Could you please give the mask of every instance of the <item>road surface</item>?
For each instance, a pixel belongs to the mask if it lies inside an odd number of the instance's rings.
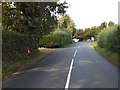
[[[92,47],[89,45],[93,42],[78,42],[66,48],[56,51],[51,55],[47,57],[46,58],[30,68],[26,70],[21,74],[12,78],[7,82],[3,84],[3,88],[118,88],[118,68],[100,55],[95,51],[93,47]]]

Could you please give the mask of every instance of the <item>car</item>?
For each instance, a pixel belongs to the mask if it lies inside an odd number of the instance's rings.
[[[78,42],[80,40],[75,38],[73,40],[74,42]]]

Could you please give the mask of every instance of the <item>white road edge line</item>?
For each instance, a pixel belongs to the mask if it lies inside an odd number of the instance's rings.
[[[74,54],[74,58],[75,57],[78,50],[76,50]]]
[[[67,90],[69,87],[70,79],[73,66],[74,60],[75,59],[72,59],[71,64],[69,70],[69,72],[67,78],[66,85],[65,86],[65,90]]]

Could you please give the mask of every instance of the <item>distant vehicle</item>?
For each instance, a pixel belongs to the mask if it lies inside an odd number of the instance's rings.
[[[91,40],[94,41],[96,39],[93,37],[91,37]]]
[[[91,41],[91,39],[87,39],[87,41]]]
[[[75,38],[73,40],[74,42],[78,42],[80,40]]]

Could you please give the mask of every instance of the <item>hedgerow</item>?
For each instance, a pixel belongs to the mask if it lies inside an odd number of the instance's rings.
[[[98,36],[98,44],[101,48],[105,48],[113,52],[118,52],[118,51],[120,48],[118,41],[119,41],[118,36],[119,38],[118,30],[118,26],[114,25],[115,26],[112,26],[101,31],[101,32]]]
[[[33,56],[38,53],[37,47],[38,49],[38,44],[34,39],[33,37],[25,34],[22,34],[18,33],[5,30],[3,30],[2,33],[2,54],[3,58],[2,59],[4,64],[4,62],[6,63],[13,62],[19,60],[27,59],[28,55],[27,55],[25,50],[27,46],[30,47],[31,54],[30,57]]]
[[[47,35],[42,36],[44,37],[39,41],[40,46],[47,47],[48,48],[52,48],[61,47],[65,45],[70,44],[72,42],[71,33],[65,30],[57,30],[52,33]]]

